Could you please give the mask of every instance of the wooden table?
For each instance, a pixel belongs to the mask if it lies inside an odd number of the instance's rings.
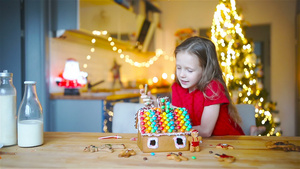
[[[136,141],[132,141],[131,138],[136,138],[137,134],[119,134],[123,139],[113,139],[97,140],[101,136],[116,135],[111,133],[75,133],[53,132],[46,132],[44,135],[45,140],[42,146],[30,148],[21,148],[17,146],[5,147],[0,150],[3,152],[15,153],[15,155],[1,154],[0,164],[0,168],[8,168],[12,167],[23,168],[50,168],[54,167],[61,168],[146,168],[277,168],[300,168],[300,152],[287,152],[280,150],[271,150],[266,148],[265,143],[272,140],[281,141],[286,140],[293,144],[300,145],[300,137],[270,137],[236,136],[228,136],[204,138],[201,147],[201,151],[193,153],[186,151],[182,152],[184,156],[189,157],[188,161],[177,162],[173,160],[168,160],[166,156],[168,152],[155,153],[155,155],[141,152],[137,146]],[[117,157],[121,150],[116,148],[114,153],[104,152],[96,152],[92,153],[83,151],[86,146],[93,145],[98,146],[108,144],[125,144],[127,148],[131,148],[135,150],[137,154],[128,158],[123,158]],[[231,155],[236,157],[236,161],[232,163],[220,162],[214,157],[215,153]],[[235,148],[227,150],[216,148],[218,143],[226,143],[231,145]],[[197,159],[192,159],[193,155]],[[146,156],[147,160],[143,160]]]

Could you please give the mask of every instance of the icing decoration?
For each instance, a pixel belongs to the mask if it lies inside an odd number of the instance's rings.
[[[186,137],[182,136],[177,136],[173,137],[173,138],[175,145],[175,146],[177,149],[184,148],[186,145]]]
[[[148,148],[155,149],[159,148],[158,147],[158,138],[156,137],[150,137],[152,138],[148,138],[147,144]]]

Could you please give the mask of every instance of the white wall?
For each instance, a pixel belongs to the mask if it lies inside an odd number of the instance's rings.
[[[296,82],[295,78],[296,74],[296,55],[295,51],[296,46],[295,27],[296,5],[296,0],[271,0],[254,0],[250,1],[244,0],[236,0],[237,8],[241,8],[244,19],[253,25],[266,24],[271,24],[271,100],[277,102],[277,107],[281,121],[281,126],[284,136],[295,136],[295,117],[296,113],[295,106]],[[163,49],[168,53],[172,53],[175,46],[175,38],[174,34],[177,29],[190,27],[198,30],[200,28],[207,28],[211,26],[215,8],[219,1],[217,0],[192,0],[180,1],[182,0],[170,1],[158,0],[157,2],[162,10],[161,19],[161,23],[163,35]]]

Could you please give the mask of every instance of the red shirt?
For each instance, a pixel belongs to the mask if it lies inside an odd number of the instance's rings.
[[[201,120],[203,111],[205,106],[213,105],[216,104],[220,104],[220,110],[218,118],[214,129],[212,135],[244,135],[244,133],[240,126],[231,119],[228,113],[228,109],[229,101],[226,96],[223,85],[217,81],[212,81],[208,86],[205,91],[207,96],[215,96],[211,98],[206,98],[203,93],[199,89],[192,91],[194,92],[189,93],[188,89],[185,89],[175,82],[172,86],[172,105],[179,107],[184,107],[188,110],[193,126],[201,125]]]

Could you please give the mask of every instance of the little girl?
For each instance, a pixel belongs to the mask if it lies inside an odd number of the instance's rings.
[[[172,86],[172,105],[178,107],[185,107],[189,112],[192,123],[194,129],[198,130],[200,136],[207,137],[214,135],[245,135],[239,124],[241,120],[237,111],[231,100],[229,93],[223,78],[221,68],[220,68],[214,44],[209,39],[198,37],[191,37],[186,40],[176,47],[175,51],[176,63],[176,76],[175,81]],[[145,94],[143,88],[141,91],[143,101],[147,104],[152,101],[152,97],[150,93]]]

